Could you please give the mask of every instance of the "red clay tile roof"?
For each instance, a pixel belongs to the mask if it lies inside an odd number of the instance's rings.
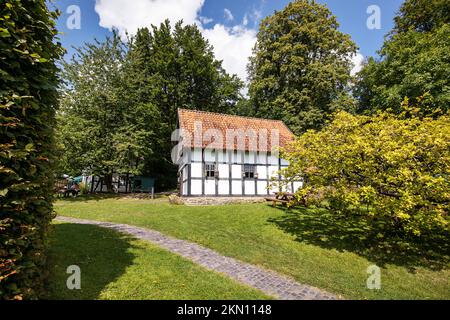
[[[213,142],[215,143],[214,148],[264,152],[273,150],[272,145],[276,148],[277,144],[277,134],[279,138],[279,147],[286,147],[288,143],[294,139],[294,135],[282,121],[253,118],[237,116],[208,112],[183,109],[178,109],[178,119],[184,146],[191,147],[205,148]],[[240,137],[244,137],[239,144],[236,139],[231,138],[229,143],[226,139],[228,131],[228,137],[230,133],[230,130],[236,130]],[[221,134],[224,142],[221,142],[216,139],[216,135],[212,135],[207,133],[211,129],[215,129],[219,134],[219,139]],[[203,142],[201,138],[200,131],[203,135]],[[273,133],[275,138],[271,138]],[[197,125],[197,133],[195,136],[196,130]],[[254,137],[251,132],[255,133]]]

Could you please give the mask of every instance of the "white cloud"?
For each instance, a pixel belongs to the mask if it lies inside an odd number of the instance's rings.
[[[200,17],[198,18],[200,22],[204,25],[208,24],[214,21],[214,19],[202,16],[198,16]]]
[[[158,25],[168,18],[173,22],[182,20],[187,24],[199,23],[197,18],[205,0],[135,0],[131,2],[130,0],[96,0],[95,11],[99,14],[100,20],[99,26],[110,29],[115,28],[119,30],[120,34],[123,36],[127,30],[131,34],[135,34],[139,27],[148,27],[152,25]]]
[[[242,21],[243,26],[247,26],[249,22],[248,17],[248,16],[246,13],[243,18],[243,23]]]
[[[224,15],[226,20],[229,21],[233,21],[234,19],[234,17],[232,13],[229,9],[225,8],[224,11]]]
[[[219,24],[207,27],[214,20],[207,17],[201,16],[200,12],[206,0],[134,0],[131,5],[129,0],[96,0],[95,9],[100,18],[100,26],[110,29],[116,28],[123,37],[127,31],[131,35],[136,33],[138,28],[158,25],[168,18],[173,23],[182,19],[185,24],[197,24],[205,38],[213,45],[216,58],[223,61],[223,66],[228,73],[238,75],[243,81],[247,83],[247,64],[256,40],[257,33],[256,28],[262,16],[261,9],[253,9],[245,14],[241,24],[230,27]],[[354,75],[361,70],[364,59],[362,53],[357,53],[351,57],[354,66],[350,74]],[[224,8],[224,14],[228,21],[235,20],[230,10]],[[253,29],[249,25],[254,25]]]
[[[362,68],[364,60],[364,56],[360,53],[358,52],[352,56],[353,69],[351,71],[351,75],[353,76],[357,74]]]
[[[223,65],[227,72],[238,75],[245,83],[247,79],[247,70],[248,58],[251,56],[253,47],[256,41],[256,30],[246,28],[242,26],[236,26],[232,28],[228,28],[220,24],[216,24],[213,29],[203,29],[203,33],[205,37],[214,47],[216,56],[219,60],[223,60]]]
[[[205,38],[213,45],[216,58],[223,61],[223,66],[228,73],[233,74],[237,74],[245,83],[247,79],[247,73],[246,68],[248,63],[248,59],[252,53],[252,49],[256,41],[256,30],[245,27],[251,18],[253,22],[258,14],[257,10],[249,13],[244,19],[242,23],[231,27],[227,27],[221,24],[216,24],[212,27],[207,27],[213,20],[200,15],[201,8],[203,7],[205,0],[134,0],[131,5],[130,0],[96,0],[95,9],[100,18],[100,26],[110,29],[114,28],[118,30],[123,37],[127,31],[130,35],[134,35],[139,28],[154,25],[158,25],[168,18],[173,23],[182,19],[185,24],[197,24]],[[229,21],[235,20],[230,10],[225,9],[224,12]]]
[[[252,21],[253,21],[255,26],[258,26],[260,21],[262,18],[263,17],[262,10],[261,8],[254,8],[250,13],[250,17]]]

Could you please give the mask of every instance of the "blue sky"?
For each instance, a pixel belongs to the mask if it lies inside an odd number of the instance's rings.
[[[215,48],[216,57],[224,61],[224,66],[228,72],[237,74],[242,78],[246,77],[245,67],[255,40],[258,25],[261,19],[271,14],[276,10],[281,10],[288,4],[289,0],[137,0],[60,0],[52,5],[59,8],[63,13],[58,22],[58,28],[63,33],[60,37],[64,46],[72,53],[71,46],[81,46],[84,42],[90,42],[95,38],[101,39],[110,33],[109,28],[116,28],[124,35],[126,30],[132,34],[139,27],[158,24],[166,18],[175,21],[181,19],[188,23],[197,23],[205,36]],[[316,0],[324,4],[336,15],[341,26],[341,31],[350,34],[360,49],[360,55],[354,59],[356,64],[360,63],[363,57],[374,56],[383,43],[384,37],[393,26],[393,18],[404,0]],[[366,23],[370,15],[366,11],[370,5],[378,5],[381,15],[381,28],[370,30]],[[80,29],[71,29],[67,28],[67,21],[72,15],[66,12],[72,5],[79,6],[81,15]]]

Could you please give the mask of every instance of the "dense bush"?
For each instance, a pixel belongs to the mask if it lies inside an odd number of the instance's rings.
[[[380,112],[372,117],[351,115],[345,112],[338,113],[333,121],[321,132],[310,131],[299,138],[285,155],[291,164],[284,174],[293,179],[305,178],[305,187],[297,192],[298,199],[306,205],[326,206],[336,213],[344,213],[353,212],[384,224],[383,229],[405,237],[419,238],[448,231],[449,224],[450,192],[450,119],[448,114],[431,117],[423,117],[418,114],[420,108],[411,106],[407,100],[403,104],[403,113],[399,116],[386,112]]]
[[[51,203],[52,191],[53,134],[55,119],[57,72],[55,61],[62,53],[62,47],[54,41],[57,33],[54,20],[57,14],[49,11],[44,0],[8,0],[0,2],[0,233],[0,299],[28,299],[38,297],[41,292],[45,275],[45,251],[46,233],[52,217],[52,207]]]

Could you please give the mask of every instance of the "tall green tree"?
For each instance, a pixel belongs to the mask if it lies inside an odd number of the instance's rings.
[[[450,23],[450,5],[448,0],[406,0],[402,5],[397,16],[394,18],[395,24],[393,32],[398,33],[402,33],[413,30],[420,32],[428,32],[438,28],[445,24]]]
[[[62,171],[74,175],[83,171],[103,177],[109,188],[112,172],[142,174],[157,177],[157,187],[164,189],[176,186],[177,167],[171,161],[171,134],[177,127],[177,108],[185,108],[210,111],[232,112],[241,97],[242,82],[234,75],[228,75],[222,67],[222,63],[215,59],[212,46],[204,39],[196,26],[183,26],[182,22],[177,23],[173,29],[167,20],[158,27],[140,29],[134,37],[125,44],[115,35],[105,41],[87,45],[80,49],[72,61],[64,65],[64,77],[67,83],[62,91],[59,133]]]
[[[143,172],[145,165],[145,160],[152,156],[154,149],[155,123],[159,122],[157,110],[150,103],[144,104],[134,103],[136,93],[129,90],[130,86],[126,82],[127,78],[126,47],[115,33],[112,38],[108,38],[104,41],[85,45],[70,62],[64,64],[64,78],[66,83],[61,93],[61,110],[59,114],[59,137],[62,168],[63,172],[75,175],[83,172],[102,177],[107,186],[109,191],[112,191],[112,173],[130,173],[139,174]]]
[[[64,52],[57,40],[57,32],[55,23],[58,13],[49,11],[44,0],[26,1],[8,0],[0,2],[0,299],[36,299],[42,294],[46,275],[46,253],[47,233],[53,216],[52,197],[55,156],[54,133],[58,82],[56,62]]]
[[[301,133],[312,128],[320,128],[337,106],[332,102],[346,94],[350,77],[350,72],[352,67],[351,58],[356,51],[356,46],[351,40],[349,35],[344,34],[338,30],[339,25],[334,15],[323,5],[319,4],[312,0],[297,0],[292,2],[284,9],[263,20],[260,27],[253,56],[249,65],[250,79],[249,95],[253,106],[252,114],[262,117],[282,120],[296,133]]]
[[[140,29],[132,41],[128,55],[128,82],[131,87],[130,91],[136,94],[134,104],[145,104],[150,102],[154,105],[161,117],[158,127],[157,148],[153,157],[147,164],[148,173],[158,177],[159,183],[163,183],[163,187],[175,186],[176,181],[176,169],[171,160],[171,134],[176,129],[177,121],[177,109],[181,108],[232,113],[241,97],[240,91],[244,83],[234,75],[230,75],[223,69],[221,61],[216,60],[213,51],[213,47],[204,39],[199,30],[195,25],[184,26],[180,20],[173,28],[167,20],[158,27],[154,25],[151,30],[146,28]]]
[[[371,57],[357,77],[357,82],[354,92],[359,102],[358,111],[362,113],[372,113],[381,110],[391,109],[400,112],[399,107],[404,98],[408,97],[411,102],[424,95],[428,97],[421,107],[431,113],[438,109],[448,110],[450,101],[450,84],[448,75],[450,71],[450,41],[449,6],[448,1],[408,0],[402,6],[399,14],[395,19],[396,26],[391,32],[379,53],[381,58],[377,61]]]

